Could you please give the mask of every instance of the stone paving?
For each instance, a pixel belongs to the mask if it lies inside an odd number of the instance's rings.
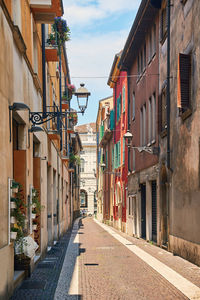
[[[69,232],[64,235],[47,253],[46,257],[41,261],[37,265],[35,269],[31,275],[31,277],[24,280],[20,287],[16,289],[13,295],[9,300],[53,300],[61,270],[62,268],[71,234],[70,230]]]
[[[87,218],[83,220],[84,227],[80,230],[83,234],[79,237],[81,248],[85,248],[84,252],[80,254],[80,262],[79,266],[80,272],[79,278],[80,286],[79,285],[81,295],[83,300],[135,300],[145,299],[152,300],[170,300],[188,299],[164,278],[144,262],[131,252],[123,245],[112,237],[97,224],[92,220]]]
[[[172,284],[146,263],[105,230],[91,218],[88,217],[81,220],[78,226],[78,219],[75,223],[72,232],[66,235],[52,248],[43,261],[39,263],[37,267],[29,279],[25,280],[21,286],[15,292],[11,299],[24,300],[28,299],[33,300],[73,300],[77,299],[86,300],[170,300],[179,300],[190,299],[183,294]],[[170,253],[143,240],[134,238],[115,230],[111,227],[115,232],[130,242],[130,245],[135,245],[149,254],[187,279],[195,285],[200,287],[200,268],[181,258]]]

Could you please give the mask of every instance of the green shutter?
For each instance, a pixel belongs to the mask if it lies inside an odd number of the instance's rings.
[[[125,139],[123,137],[123,165],[125,162]]]
[[[119,152],[119,158],[118,167],[121,166],[121,141],[118,142]]]
[[[125,93],[126,89],[125,91],[125,86],[123,86],[123,112],[125,112]]]
[[[114,148],[112,148],[112,171],[114,168]]]

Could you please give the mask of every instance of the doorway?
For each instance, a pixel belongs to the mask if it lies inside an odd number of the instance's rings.
[[[145,184],[141,184],[141,237],[144,239],[146,239],[146,186]]]
[[[152,181],[152,240],[155,242],[157,242],[157,192],[156,181]]]

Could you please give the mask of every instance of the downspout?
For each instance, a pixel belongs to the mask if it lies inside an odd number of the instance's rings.
[[[171,0],[168,0],[167,3],[167,92],[166,90],[167,96],[167,167],[170,171],[171,170],[170,153],[170,14],[171,4]]]
[[[127,72],[127,78],[128,94],[128,125],[127,123],[128,127],[127,129],[130,131],[130,73],[128,69],[126,70]],[[130,171],[130,151],[131,151],[129,147],[128,148],[128,171]]]
[[[45,24],[43,24],[41,25],[42,37],[42,76],[43,92],[43,118],[46,118],[46,67],[45,50]]]
[[[62,85],[61,70],[61,65],[62,67],[61,60],[61,51],[60,49],[59,62],[59,74],[60,74],[59,78],[60,76],[59,81],[59,94],[60,102],[59,117],[60,115],[58,122],[59,122],[60,138],[60,152],[62,149],[62,120],[61,116],[62,110]]]

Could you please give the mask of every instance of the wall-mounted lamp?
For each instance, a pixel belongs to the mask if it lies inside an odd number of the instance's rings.
[[[103,172],[106,166],[106,164],[105,163],[101,163],[100,166],[102,170]]]
[[[77,96],[77,100],[79,108],[82,114],[84,114],[85,110],[87,108],[88,100],[89,95],[90,97],[90,92],[88,92],[88,91],[84,86],[86,85],[83,83],[81,83],[80,86],[75,93],[75,96]]]
[[[130,149],[136,149],[140,152],[144,151],[150,153],[148,154],[159,155],[160,151],[160,147],[151,146],[153,147],[145,146],[138,147],[132,146],[131,145],[131,141],[132,143],[133,136],[128,129],[127,131],[124,135],[125,142],[127,147]]]

